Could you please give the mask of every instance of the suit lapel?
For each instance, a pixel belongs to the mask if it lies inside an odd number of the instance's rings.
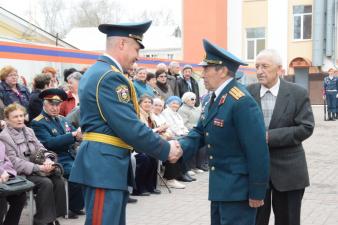
[[[218,111],[218,109],[223,103],[221,104],[220,105],[220,100],[221,100],[223,95],[227,94],[230,89],[235,86],[236,82],[234,78],[230,83],[226,85],[226,86],[222,91],[219,96],[218,95],[211,107],[209,107],[210,102],[210,100],[206,106],[205,122],[204,125],[205,126],[212,120],[217,113]],[[226,102],[226,99],[225,100]],[[225,101],[224,103],[225,104]]]
[[[280,79],[280,85],[276,101],[275,105],[271,119],[270,123],[269,128],[275,127],[275,125],[280,119],[283,115],[287,108],[288,107],[290,98],[289,97],[289,91],[287,86],[284,80],[282,79]]]

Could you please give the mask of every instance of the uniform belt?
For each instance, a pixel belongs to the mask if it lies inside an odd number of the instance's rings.
[[[133,150],[133,147],[127,144],[121,139],[117,137],[109,135],[98,133],[92,132],[88,132],[83,134],[83,140],[90,141],[99,142],[103,143],[108,144],[122,148],[128,149],[129,150]]]
[[[325,90],[328,92],[337,92],[337,90]]]

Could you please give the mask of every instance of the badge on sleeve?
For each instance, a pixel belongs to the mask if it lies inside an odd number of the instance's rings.
[[[116,92],[118,96],[119,101],[121,102],[128,103],[130,100],[129,90],[127,86],[125,85],[121,85],[116,88]]]
[[[222,127],[224,126],[224,120],[223,120],[216,118],[213,120],[213,123],[215,126]]]

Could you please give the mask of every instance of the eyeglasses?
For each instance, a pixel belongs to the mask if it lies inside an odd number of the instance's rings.
[[[160,75],[159,78],[167,78],[167,75]]]
[[[20,76],[16,73],[12,73],[8,74],[8,77],[16,77]]]

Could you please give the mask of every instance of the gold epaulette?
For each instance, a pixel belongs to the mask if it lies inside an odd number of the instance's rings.
[[[229,94],[234,98],[237,100],[246,95],[237,87],[234,87],[230,89]]]
[[[41,114],[35,118],[34,117],[34,121],[39,121],[44,118],[44,115]]]

